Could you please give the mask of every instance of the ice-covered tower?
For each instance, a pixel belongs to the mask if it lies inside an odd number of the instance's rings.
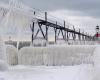
[[[6,51],[6,47],[4,41],[3,42],[1,35],[0,37],[0,71],[8,70],[7,69],[7,60]]]

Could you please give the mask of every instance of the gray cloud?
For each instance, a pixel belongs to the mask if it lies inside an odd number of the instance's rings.
[[[100,24],[100,0],[23,0],[24,3],[30,6],[35,8],[44,10],[45,11],[54,12],[58,10],[59,11],[63,10],[68,11],[70,12],[66,13],[66,17],[65,17],[66,19],[67,15],[72,16],[76,16],[76,18],[74,21],[72,18],[71,23],[74,23],[75,25],[75,21],[77,25],[80,24],[78,25],[82,24],[83,26],[87,26],[83,29],[86,31],[85,29],[89,28],[87,29],[91,31],[88,32],[92,32],[94,31],[95,33],[95,26],[98,24]],[[90,17],[91,18],[82,19],[86,17]],[[81,17],[81,19],[77,19],[77,17]],[[62,14],[61,14],[62,16],[64,15]]]
[[[31,6],[32,7],[39,9],[46,10],[44,11],[50,10],[48,11],[54,10],[58,10],[63,9],[67,10],[80,11],[84,13],[84,15],[91,16],[93,17],[100,18],[100,9],[99,11],[100,5],[100,0],[23,0],[24,3]]]
[[[81,19],[83,20],[78,19],[80,20],[75,19],[74,21],[72,18],[71,23],[72,21],[74,22],[78,22],[76,23],[80,25],[81,23],[82,25],[85,24],[89,24],[90,26],[91,22],[93,26],[98,25],[96,24],[100,22],[100,20],[99,22],[100,18],[100,9],[99,11],[100,5],[100,0],[22,0],[20,1],[31,7],[39,9],[50,12],[54,12],[58,10],[59,11],[66,10],[64,11],[69,11],[69,12],[64,14],[64,19],[65,18],[67,18],[67,16],[74,16],[79,17],[77,16],[81,17],[79,16],[83,17]],[[83,19],[84,17],[93,17],[95,19],[96,17],[96,19],[98,18],[99,20],[94,20],[88,19],[86,18],[85,20]],[[63,16],[62,12],[61,15],[62,15],[61,17]],[[59,13],[58,17],[60,15]]]

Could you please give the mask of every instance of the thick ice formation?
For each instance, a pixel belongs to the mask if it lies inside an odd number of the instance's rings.
[[[42,48],[38,47],[33,48],[35,47],[28,47],[22,48],[19,52],[19,57],[18,61],[19,59],[19,64],[30,65],[45,65],[54,66],[69,65],[77,65],[85,63],[85,64],[89,64],[93,63],[92,59],[91,58],[93,54],[95,47],[91,46],[68,46],[64,47],[45,47],[47,48],[41,47]]]
[[[15,47],[11,45],[7,45],[6,48],[7,61],[9,65],[17,65],[18,63],[18,52],[16,47],[15,49]]]
[[[0,38],[0,71],[3,71],[7,69],[7,65],[6,52],[6,48],[4,43],[1,37]]]
[[[26,48],[24,48],[19,51],[18,60],[18,62],[19,64],[28,65],[26,64],[31,65],[42,65],[43,63],[43,55],[42,51],[43,53],[42,48],[38,48],[28,47]]]
[[[94,54],[93,58],[95,67],[100,67],[100,46],[97,46],[94,52]]]
[[[8,65],[4,60],[0,60],[0,73],[2,71],[6,71],[8,69]]]
[[[0,60],[5,60],[6,62],[6,48],[4,43],[2,39],[1,38],[0,36]]]
[[[100,80],[100,75],[99,77],[100,73],[100,46],[97,46],[94,52],[93,61],[94,59],[94,69],[93,76],[93,80]]]

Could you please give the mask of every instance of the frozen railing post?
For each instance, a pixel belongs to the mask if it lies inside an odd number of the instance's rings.
[[[33,46],[34,34],[34,21],[31,27],[31,24],[30,26],[32,33],[31,42],[32,40],[32,44]]]
[[[64,31],[65,35],[64,33],[65,37],[64,35],[65,43],[67,41],[66,36],[66,31]],[[66,28],[66,23],[64,19],[64,28]]]

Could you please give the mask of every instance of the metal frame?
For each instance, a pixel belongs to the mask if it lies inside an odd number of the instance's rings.
[[[69,41],[70,35],[72,35],[72,38],[75,42],[76,38],[76,35],[78,35],[78,40],[81,40],[79,41],[84,40],[82,41],[94,40],[93,36],[89,36],[88,34],[84,34],[84,32],[81,33],[80,28],[79,31],[76,31],[73,25],[73,30],[68,28],[66,28],[66,24],[64,20],[64,26],[61,26],[57,24],[57,21],[56,23],[52,23],[47,20],[47,12],[45,12],[45,20],[40,19],[39,18],[37,22],[38,24],[38,30],[37,30],[35,35],[34,32],[35,31],[34,29],[35,25],[34,27],[34,21],[33,24],[31,28],[32,34],[32,44],[33,42],[37,37],[38,39],[38,36],[37,36],[39,32],[40,31],[42,35],[41,39],[42,38],[45,39],[48,43],[48,33],[49,27],[55,28],[54,29],[55,39],[55,43],[56,43],[58,39],[59,41],[59,36],[61,33],[62,37],[62,40],[67,41],[65,42]],[[43,24],[45,27],[45,32],[42,28]]]

